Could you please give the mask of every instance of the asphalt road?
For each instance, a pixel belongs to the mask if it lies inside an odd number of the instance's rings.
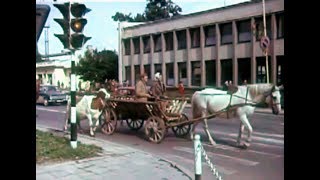
[[[215,148],[208,144],[208,140],[204,132],[201,123],[196,130],[200,135],[204,148],[209,158],[216,167],[219,172],[225,180],[239,180],[243,179],[248,180],[280,180],[284,179],[284,115],[277,115],[256,113],[249,118],[254,131],[253,133],[251,146],[247,149],[243,149],[236,147],[236,139],[239,127],[239,119],[215,119],[209,120],[209,127],[211,134],[218,144]],[[146,140],[144,136],[144,130],[143,128],[136,132],[129,129],[124,121],[122,126],[119,122],[116,131],[113,135],[108,136],[98,132],[95,137],[104,139],[136,148],[161,156],[169,160],[174,162],[185,171],[187,171],[192,177],[194,173],[194,154],[193,143],[189,140],[176,137],[170,129],[164,140],[159,144],[154,144]],[[37,124],[40,125],[61,129],[63,126],[66,106],[61,105],[47,107],[37,106]],[[202,180],[215,179],[203,157],[203,162],[202,171],[203,171]],[[82,121],[82,127],[88,129],[88,121]],[[191,117],[190,108],[185,108],[185,112]]]

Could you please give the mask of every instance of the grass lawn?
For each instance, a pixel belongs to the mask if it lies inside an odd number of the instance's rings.
[[[70,144],[70,140],[67,138],[59,136],[49,132],[45,132],[37,130],[36,133],[36,163],[37,163],[58,162],[70,160],[77,160],[92,157],[98,156],[102,152],[102,148],[97,146],[91,145],[81,144],[78,140],[78,145],[76,149],[72,149],[71,145]]]

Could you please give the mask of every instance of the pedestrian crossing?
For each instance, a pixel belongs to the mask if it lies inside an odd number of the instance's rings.
[[[236,144],[237,134],[220,132],[221,131],[215,131],[214,134],[215,134],[214,138],[218,144],[214,147],[206,141],[201,143],[204,149],[205,149],[206,153],[211,161],[216,167],[220,174],[225,177],[239,172],[243,172],[243,168],[244,169],[256,166],[269,166],[268,163],[272,163],[273,160],[282,161],[278,158],[284,158],[284,134],[277,134],[262,132],[254,132],[252,138],[251,146],[246,149],[242,149],[238,147],[231,145],[232,143]],[[174,161],[178,164],[184,166],[185,169],[189,169],[192,173],[194,169],[194,147],[179,146],[175,146],[172,148],[174,151],[174,153],[164,155],[165,157]],[[202,169],[204,177],[211,179],[214,177],[211,171],[210,173],[210,168],[202,155]],[[230,142],[230,144],[224,144],[218,141]],[[206,136],[205,134],[201,134],[202,137]]]

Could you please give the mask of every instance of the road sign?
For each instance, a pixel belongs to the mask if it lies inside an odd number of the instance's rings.
[[[260,46],[263,51],[265,51],[267,48],[268,50],[268,48],[270,44],[270,40],[267,36],[263,36],[260,41]]]

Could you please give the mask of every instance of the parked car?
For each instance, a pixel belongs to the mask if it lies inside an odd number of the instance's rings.
[[[67,94],[61,91],[57,86],[51,85],[40,85],[40,88],[39,97],[37,101],[37,103],[42,104],[45,106],[47,106],[52,103],[61,103],[66,104],[68,100]]]

